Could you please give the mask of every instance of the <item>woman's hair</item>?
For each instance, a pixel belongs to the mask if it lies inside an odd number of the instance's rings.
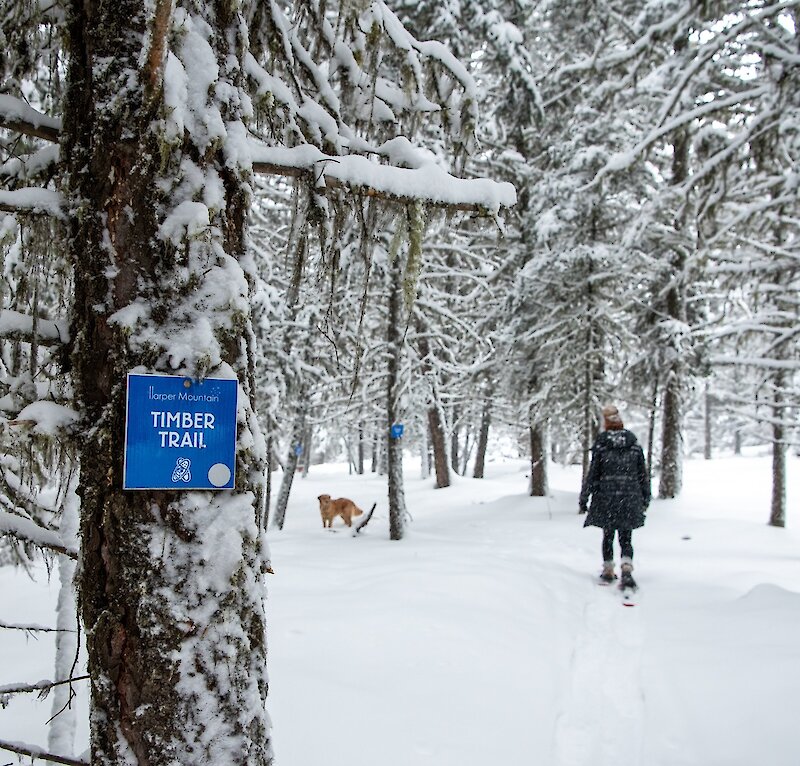
[[[604,424],[606,430],[618,430],[623,429],[624,426],[617,407],[613,405],[605,405],[602,409]]]

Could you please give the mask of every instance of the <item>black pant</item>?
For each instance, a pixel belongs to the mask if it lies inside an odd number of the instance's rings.
[[[619,545],[620,545],[622,558],[633,559],[632,534],[632,530],[617,530],[613,529],[603,529],[602,552],[604,561],[612,561],[614,557],[613,550],[613,546],[615,531],[618,535]]]

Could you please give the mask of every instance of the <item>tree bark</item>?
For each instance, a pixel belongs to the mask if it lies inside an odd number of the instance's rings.
[[[662,403],[663,407],[659,494],[660,498],[673,498],[678,496],[682,488],[683,451],[682,446],[682,427],[685,366],[679,344],[676,340],[668,349],[667,375]],[[675,280],[668,288],[666,296],[666,311],[669,317],[677,323],[685,325],[687,320],[684,270],[686,258],[679,245],[674,252],[670,278]],[[689,136],[685,130],[679,130],[673,144],[672,185],[678,185],[684,182],[688,175],[689,151]],[[683,213],[679,213],[675,222],[675,228],[681,230],[685,225]],[[685,47],[686,42],[680,39],[677,44]]]
[[[419,354],[422,364],[423,372],[429,382],[431,401],[427,414],[429,434],[434,457],[434,468],[436,479],[436,488],[442,488],[449,487],[451,483],[448,460],[444,416],[438,390],[435,373],[431,366],[430,347],[423,320],[417,313],[416,320],[416,327],[418,335]]]
[[[704,394],[704,460],[712,460],[712,398],[710,392],[709,382],[706,380]]]
[[[433,454],[434,470],[436,478],[436,488],[448,488],[451,484],[450,471],[448,460],[446,437],[443,419],[442,408],[435,403],[428,410],[428,424]]]
[[[461,462],[459,474],[462,475],[466,475],[468,470],[469,461],[471,457],[473,446],[474,446],[472,428],[469,426],[464,428],[464,443],[461,452]]]
[[[431,466],[430,464],[428,438],[428,430],[422,418],[419,418],[417,425],[419,430],[420,479],[425,480],[429,479]]]
[[[655,431],[657,411],[658,409],[658,377],[654,375],[653,390],[648,421],[648,429],[647,446],[646,465],[648,474],[648,478],[652,479]]]
[[[681,426],[681,411],[682,397],[680,376],[674,369],[666,383],[663,398],[662,438],[659,492],[659,498],[673,498],[679,495],[682,485],[682,449]]]
[[[586,479],[590,467],[591,449],[596,429],[596,419],[594,403],[594,392],[593,385],[594,377],[591,363],[587,361],[585,365],[584,379],[583,423],[581,433],[582,461],[582,480]],[[589,329],[587,340],[588,349],[592,349],[592,333]]]
[[[289,448],[278,493],[272,522],[275,527],[282,530],[285,522],[286,512],[293,482],[300,461],[301,451],[307,448],[303,443],[303,435],[305,431],[305,409],[301,408],[294,420]]]
[[[360,476],[364,474],[364,461],[365,455],[364,432],[364,425],[363,421],[360,421],[358,427],[358,436],[357,459],[357,472]]]
[[[491,400],[486,396],[482,409],[481,422],[473,474],[473,478],[484,478],[485,460],[488,443],[488,439],[491,420]]]
[[[450,466],[454,473],[459,474],[459,464],[460,466],[459,453],[460,448],[459,443],[458,411],[455,406],[452,407],[452,423],[450,443]]]
[[[772,415],[773,419],[772,430],[772,479],[771,508],[769,525],[777,527],[785,527],[786,519],[786,454],[785,431],[783,423],[784,417],[784,395],[783,390],[785,379],[783,372],[778,372],[774,377],[775,390],[773,398]]]
[[[241,76],[246,45],[244,20],[226,2],[192,3],[156,1],[153,18],[139,0],[69,3],[69,60],[61,152],[65,170],[61,183],[69,203],[69,253],[75,276],[71,358],[76,396],[86,428],[80,443],[81,551],[79,590],[91,681],[91,763],[109,766],[233,763],[263,766],[272,762],[269,722],[265,709],[267,690],[263,573],[267,563],[257,523],[265,464],[262,440],[251,404],[254,396],[254,340],[249,312],[252,276],[243,269],[248,201],[247,171],[224,155],[224,141],[205,142],[200,126],[188,126],[172,143],[163,133],[162,55],[151,73],[143,63],[142,51],[160,37],[193,80],[192,51],[180,47],[184,34],[209,26],[216,34],[201,37],[226,87],[205,92],[205,117],[222,116],[230,129],[241,124]],[[236,487],[229,492],[122,491],[126,374],[133,369],[198,377],[236,375],[240,384]],[[219,204],[208,207],[209,227],[200,238],[162,228],[179,203],[198,204],[184,172],[188,168],[197,179],[215,180]],[[209,331],[194,335],[199,316]]]
[[[303,440],[303,451],[302,455],[303,459],[302,463],[303,467],[302,475],[304,479],[309,473],[312,454],[312,444],[313,432],[310,424],[305,430]]]
[[[391,434],[392,426],[398,422],[399,414],[400,371],[402,360],[404,328],[401,321],[403,293],[402,288],[403,273],[399,253],[391,261],[389,276],[389,297],[387,335],[388,357],[388,366],[386,400],[386,444],[390,533],[390,540],[400,540],[404,537],[406,514],[402,459],[402,438],[393,438]]]
[[[546,441],[543,424],[533,423],[530,427],[531,467],[530,495],[538,497],[548,496],[547,464]]]

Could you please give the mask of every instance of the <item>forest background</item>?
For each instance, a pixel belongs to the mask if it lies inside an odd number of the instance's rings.
[[[260,578],[270,565],[261,534],[269,521],[281,528],[297,467],[346,454],[354,471],[387,473],[390,537],[405,534],[402,451],[415,450],[436,487],[449,486],[453,472],[481,477],[490,434],[511,434],[531,456],[531,495],[547,495],[546,456],[586,467],[600,404],[614,400],[641,438],[662,499],[681,493],[683,454],[768,442],[773,453],[772,492],[763,515],[774,527],[786,524],[786,452],[796,442],[800,108],[798,2],[362,2],[230,3],[224,2],[54,3],[5,0],[0,17],[2,76],[0,103],[2,245],[0,530],[11,536],[4,557],[23,564],[44,550],[59,557],[69,616],[75,567],[92,684],[92,761],[166,763],[209,748],[244,747],[247,763],[270,762]],[[121,489],[125,373],[134,370],[240,379],[238,490],[228,495],[165,492],[133,497]],[[208,583],[197,584],[211,544],[236,552]],[[208,520],[224,512],[233,520],[224,542],[207,538]],[[220,745],[203,740],[204,715],[229,723]],[[222,651],[242,658],[223,680],[215,659]],[[213,688],[217,712],[195,709]],[[196,631],[210,616],[219,631]],[[62,658],[75,656],[66,638]]]

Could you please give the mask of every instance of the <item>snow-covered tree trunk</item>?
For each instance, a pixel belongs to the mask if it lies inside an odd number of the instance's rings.
[[[272,474],[275,466],[274,445],[274,438],[271,433],[266,436],[266,462],[264,472],[265,477],[263,494],[259,519],[259,528],[266,529],[269,523],[269,510],[271,505],[272,493]]]
[[[682,402],[681,379],[678,369],[671,370],[666,382],[663,397],[662,435],[659,490],[659,498],[674,498],[680,493],[682,482],[682,465],[681,406]]]
[[[59,681],[73,677],[78,658],[78,635],[79,627],[75,594],[75,584],[76,560],[63,554],[58,554],[58,569],[60,586],[57,604],[56,649],[54,680]],[[52,718],[48,730],[48,749],[51,753],[72,754],[74,749],[77,721],[77,706],[72,698],[74,693],[70,684],[53,687]],[[79,519],[78,499],[74,494],[74,487],[70,486],[66,493],[59,531],[64,542],[72,548],[78,549],[77,539]]]
[[[682,489],[683,451],[682,431],[685,366],[679,341],[672,339],[662,402],[662,435],[659,489],[659,498],[676,498]],[[672,323],[681,327],[687,326],[687,318],[684,273],[686,257],[679,244],[673,254],[671,278],[673,282],[666,290],[666,311]],[[690,138],[687,130],[679,130],[673,143],[672,172],[672,185],[681,185],[688,177],[689,150]],[[674,224],[679,233],[684,227],[685,214],[681,209]]]
[[[428,479],[430,475],[430,463],[427,425],[421,417],[416,419],[418,421],[419,433],[419,440],[418,444],[420,461],[420,478],[424,480]]]
[[[704,392],[704,460],[712,460],[712,397],[710,391],[710,383],[706,381]]]
[[[386,447],[390,533],[390,540],[401,540],[404,535],[406,512],[402,461],[403,453],[402,438],[394,438],[391,433],[393,425],[398,422],[399,412],[400,372],[403,351],[404,327],[402,320],[403,283],[403,273],[400,255],[395,254],[390,265],[387,340],[388,368],[386,397]]]
[[[460,470],[460,463],[459,426],[459,413],[457,407],[453,406],[451,417],[450,446],[450,466],[454,473],[459,474]]]
[[[784,421],[785,416],[784,407],[784,394],[785,376],[781,370],[774,375],[774,389],[772,408],[772,481],[771,508],[769,525],[779,527],[785,527],[786,519],[786,447]]]
[[[584,385],[582,409],[581,445],[582,459],[582,477],[584,481],[588,474],[591,458],[591,448],[596,430],[596,409],[594,401],[594,374],[591,362],[587,360],[584,367]],[[587,332],[587,349],[593,348],[591,328]]]
[[[360,476],[364,474],[365,445],[364,436],[364,422],[360,421],[358,425],[358,434],[357,457],[357,472]]]
[[[86,428],[81,443],[81,533],[80,598],[91,680],[91,763],[107,765],[270,764],[272,760],[269,720],[265,710],[267,691],[263,573],[268,560],[257,522],[266,449],[252,409],[254,344],[250,316],[250,267],[245,249],[249,162],[244,143],[249,102],[240,85],[247,30],[236,3],[122,0],[69,2],[69,70],[61,154],[69,213],[69,252],[75,275],[72,363],[76,394]],[[122,491],[126,374],[131,371],[237,378],[239,382],[236,488],[229,491]]]
[[[302,446],[303,450],[302,455],[302,460],[303,470],[302,474],[303,478],[307,477],[310,467],[312,449],[313,431],[310,425],[307,425],[304,433]]]
[[[284,465],[284,469],[277,497],[272,524],[279,529],[283,529],[290,493],[300,460],[301,452],[308,447],[303,443],[305,428],[305,409],[302,404],[300,411],[296,414],[292,429],[290,444]]]

